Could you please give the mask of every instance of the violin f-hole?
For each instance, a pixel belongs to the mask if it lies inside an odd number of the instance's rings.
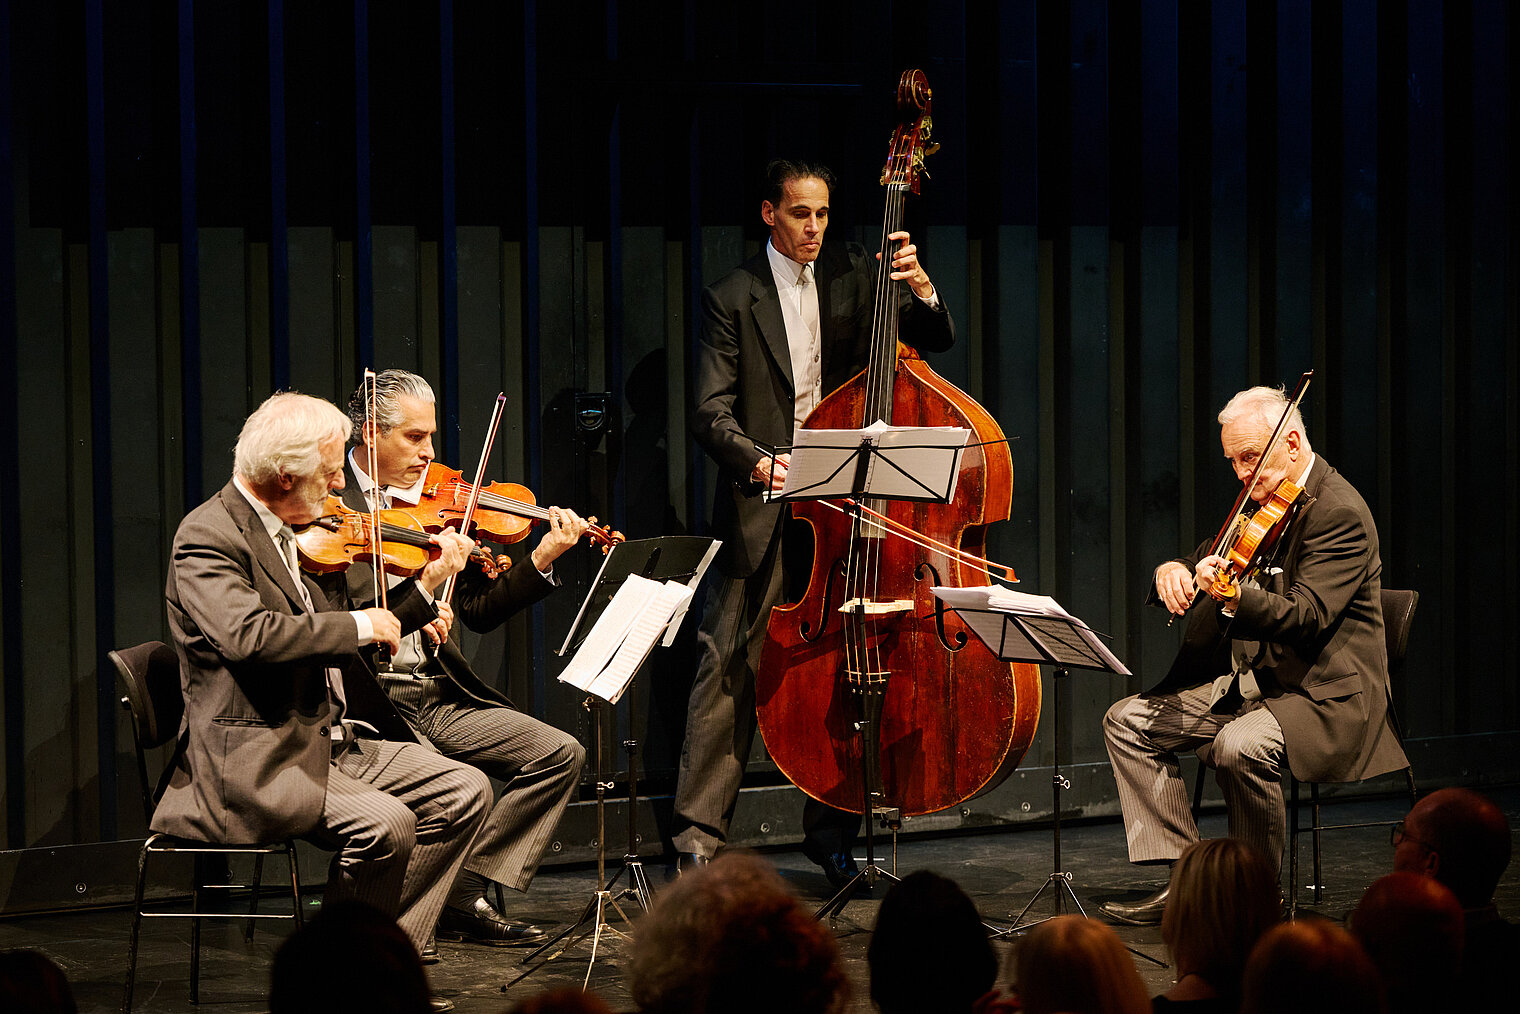
[[[827,569],[824,591],[820,604],[820,613],[817,620],[816,629],[814,623],[806,618],[799,622],[799,633],[804,642],[811,643],[823,636],[827,629],[830,615],[829,602],[834,598],[832,593],[836,575],[843,577],[846,570],[846,561],[840,559]]]

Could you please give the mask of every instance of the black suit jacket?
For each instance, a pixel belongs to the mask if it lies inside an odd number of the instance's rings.
[[[555,588],[529,561],[512,566],[496,579],[488,578],[475,565],[467,565],[456,581],[453,602],[457,616],[476,632],[489,632],[518,611],[547,596]],[[440,646],[438,664],[445,675],[467,694],[483,704],[515,707],[507,696],[478,677],[453,637]],[[349,593],[354,600],[369,605],[374,597],[373,571],[369,564],[357,561],[346,571]],[[352,509],[367,511],[369,507],[350,466],[345,465],[345,487],[342,494],[343,502]],[[386,710],[394,711],[386,698]]]
[[[720,572],[731,577],[746,577],[756,571],[783,516],[783,506],[764,502],[749,474],[764,453],[756,445],[783,446],[793,443],[795,389],[780,299],[767,255],[764,251],[704,290],[700,341],[690,431],[721,468],[713,515],[714,528],[724,544],[715,563]],[[877,260],[857,244],[823,244],[813,272],[819,293],[822,388],[826,396],[864,368],[869,356]],[[942,351],[954,344],[954,324],[946,309],[935,310],[905,292],[900,322],[902,340],[922,351]]]
[[[1269,577],[1262,588],[1243,588],[1233,619],[1207,598],[1190,613],[1187,643],[1167,676],[1148,693],[1170,692],[1211,680],[1229,670],[1229,658],[1215,650],[1235,639],[1260,642],[1260,655],[1253,669],[1268,707],[1284,731],[1290,768],[1301,781],[1353,781],[1408,766],[1388,713],[1389,680],[1381,599],[1381,564],[1377,531],[1368,507],[1353,486],[1321,457],[1317,458],[1304,487],[1315,500],[1300,509],[1283,538],[1286,544],[1276,558],[1281,571]],[[1178,561],[1192,570],[1210,547],[1206,544]]]

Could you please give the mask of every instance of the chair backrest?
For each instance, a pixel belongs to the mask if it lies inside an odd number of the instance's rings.
[[[1418,602],[1419,596],[1417,591],[1384,588],[1380,594],[1384,619],[1387,654],[1390,679],[1399,672],[1405,658],[1412,621]]]
[[[176,736],[184,708],[178,656],[162,641],[151,641],[131,647],[107,652],[116,669],[124,690],[123,703],[131,713],[145,820],[151,822],[155,784],[149,779],[145,751],[164,745]]]

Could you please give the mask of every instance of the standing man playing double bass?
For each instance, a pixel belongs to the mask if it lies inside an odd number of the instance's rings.
[[[770,457],[765,448],[792,444],[793,434],[822,398],[864,367],[869,353],[877,262],[855,243],[824,245],[835,177],[821,165],[779,160],[767,166],[761,216],[771,233],[765,250],[705,290],[691,429],[695,438],[721,468],[712,520],[715,533],[723,540],[698,637],[700,664],[690,695],[672,822],[678,869],[707,862],[725,843],[756,726],[754,686],[767,621],[772,607],[781,602],[788,570],[808,571],[804,560],[788,565],[789,542],[782,537],[789,511],[760,497],[763,490],[782,488],[790,456]],[[924,351],[942,351],[954,342],[953,326],[906,231],[888,237],[897,244],[890,278],[907,282],[915,295],[900,310],[902,340]],[[860,818],[809,799],[803,812],[804,850],[837,888],[859,872],[850,851]]]
[[[484,896],[491,881],[526,892],[579,780],[586,751],[573,736],[517,710],[505,696],[479,678],[451,638],[429,647],[418,633],[406,639],[379,671],[380,682],[391,702],[418,736],[449,757],[472,765],[505,783],[449,895],[438,924],[439,937],[495,946],[536,944],[545,936],[543,929],[505,916]],[[423,377],[402,370],[385,370],[374,381],[374,427],[367,422],[367,387],[360,387],[349,400],[354,447],[348,455],[344,499],[353,508],[367,512],[377,499],[381,508],[416,506],[422,495],[436,430],[434,391]],[[554,590],[553,562],[576,543],[588,525],[571,510],[550,507],[549,530],[527,558],[496,579],[488,578],[473,564],[460,571],[453,603],[469,628],[487,632]],[[373,570],[359,562],[349,568],[349,587],[357,600],[373,593]],[[366,472],[371,445],[375,452],[378,483]],[[452,615],[446,603],[437,603],[441,612]]]
[[[1224,456],[1243,485],[1257,475],[1248,498],[1264,504],[1286,479],[1305,490],[1274,550],[1260,587],[1249,582],[1216,589],[1213,580],[1224,561],[1203,544],[1190,556],[1157,567],[1150,600],[1178,616],[1187,612],[1198,588],[1210,593],[1191,613],[1187,641],[1167,676],[1149,691],[1111,706],[1104,720],[1104,732],[1119,791],[1132,863],[1171,863],[1198,837],[1176,756],[1182,750],[1201,749],[1215,770],[1228,807],[1229,833],[1258,847],[1274,866],[1280,862],[1286,834],[1280,770],[1285,760],[1300,781],[1354,781],[1402,768],[1408,764],[1388,714],[1388,674],[1381,600],[1381,564],[1376,526],[1364,500],[1346,479],[1311,449],[1299,410],[1289,411],[1282,438],[1256,474],[1255,470],[1289,404],[1281,390],[1257,386],[1235,395],[1218,415]],[[1165,888],[1134,904],[1108,902],[1100,907],[1111,918],[1134,924],[1159,923],[1168,893]]]

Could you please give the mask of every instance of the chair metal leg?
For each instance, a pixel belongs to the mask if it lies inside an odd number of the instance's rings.
[[[139,940],[142,919],[143,901],[145,890],[146,868],[149,851],[147,841],[140,851],[135,893],[133,921],[129,941],[127,961],[127,973],[122,1004],[122,1014],[130,1014],[132,1008]]]
[[[1290,777],[1289,832],[1290,864],[1288,878],[1288,917],[1290,921],[1296,918],[1298,877],[1299,864],[1298,860],[1299,816],[1298,812],[1299,800],[1299,784],[1296,778]]]
[[[288,862],[291,885],[291,892],[295,926],[298,931],[304,924],[302,901],[300,894],[299,876],[296,852],[293,842],[286,841],[286,854]]]
[[[1313,852],[1313,898],[1316,905],[1321,903],[1323,895],[1321,832],[1321,817],[1318,782],[1310,782],[1312,823],[1311,829]]]
[[[198,1004],[198,985],[200,957],[201,921],[199,914],[202,910],[202,887],[198,873],[194,880],[192,895],[192,912],[197,914],[192,916],[190,974],[190,1004]]]
[[[252,943],[259,905],[263,868],[263,855],[259,854],[254,856],[254,865],[251,885],[250,917],[247,921],[244,937],[246,942]]]

